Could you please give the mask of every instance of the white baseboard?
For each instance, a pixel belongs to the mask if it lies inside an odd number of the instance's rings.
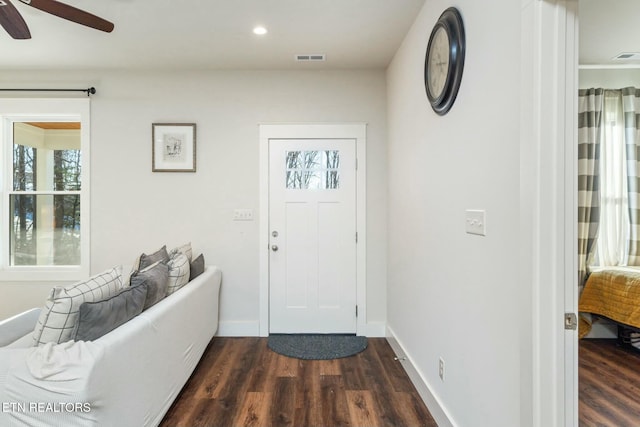
[[[259,321],[220,321],[216,335],[222,337],[255,337],[260,336]],[[386,322],[369,322],[366,326],[366,336],[373,338],[381,338],[386,337]]]
[[[255,337],[259,336],[259,321],[219,321],[218,330],[215,336],[226,337]]]
[[[428,384],[422,375],[416,367],[410,355],[405,350],[403,346],[399,341],[391,328],[387,326],[387,334],[386,338],[418,392],[439,427],[455,427],[455,425],[451,420],[444,408],[432,392]]]
[[[368,322],[366,325],[366,336],[372,338],[382,338],[386,337],[386,322]]]

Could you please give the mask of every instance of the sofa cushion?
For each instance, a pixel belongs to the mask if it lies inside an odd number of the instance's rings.
[[[165,245],[159,249],[155,252],[151,254],[146,254],[144,253],[140,256],[138,265],[134,265],[134,269],[140,270],[145,268],[153,264],[158,261],[165,263],[170,259]]]
[[[201,254],[193,260],[190,264],[190,270],[189,281],[191,281],[204,272],[205,264],[203,254]]]
[[[186,255],[182,253],[178,253],[174,258],[170,259],[167,264],[169,271],[169,275],[167,295],[169,295],[181,288],[189,281],[190,271],[190,264]]]
[[[191,242],[187,243],[172,249],[169,253],[169,258],[174,258],[178,253],[182,253],[187,256],[187,257],[190,263],[192,260],[192,251]]]
[[[33,334],[33,345],[41,345],[49,342],[60,343],[72,340],[77,321],[80,304],[87,302],[91,302],[103,300],[117,294],[122,289],[122,267],[118,266],[80,282],[65,287],[57,286],[53,288],[40,315]]]
[[[92,341],[97,339],[133,318],[142,312],[149,287],[145,284],[135,286],[131,286],[122,290],[117,294],[102,301],[94,302],[85,302],[80,305],[77,324],[72,337],[77,341]]]
[[[155,263],[146,268],[139,271],[135,271],[131,276],[130,281],[130,286],[147,285],[147,291],[143,310],[145,310],[152,306],[164,298],[167,294],[169,271],[167,265],[163,264],[159,261],[156,261]]]

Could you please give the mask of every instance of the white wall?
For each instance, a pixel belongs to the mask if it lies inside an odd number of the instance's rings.
[[[521,5],[511,0],[460,0],[455,3],[463,15],[467,40],[466,62],[459,95],[451,111],[442,118],[431,110],[424,90],[423,71],[425,52],[430,32],[438,17],[451,4],[443,0],[428,0],[388,70],[389,187],[388,333],[399,342],[447,418],[440,425],[510,427],[520,425],[520,335],[519,306],[523,293],[531,292],[518,282],[519,237],[520,45]],[[465,209],[485,209],[487,214],[487,237],[465,234]],[[441,356],[445,362],[445,381],[438,377],[438,360]]]
[[[622,69],[579,69],[579,86],[581,89],[586,88],[594,88],[617,89],[631,86],[640,87],[640,69],[636,68],[626,68]]]
[[[386,234],[387,176],[386,155],[386,85],[384,71],[248,71],[138,72],[88,71],[42,73],[36,72],[0,74],[0,82],[18,87],[79,87],[96,86],[98,93],[92,97],[92,189],[91,272],[96,273],[116,264],[131,264],[139,252],[156,250],[162,243],[172,247],[190,240],[196,252],[203,252],[207,263],[221,266],[223,273],[221,300],[221,333],[246,335],[258,333],[258,123],[279,122],[368,122],[367,149],[367,229],[368,237],[367,296],[368,322],[384,324],[386,317]],[[195,122],[197,126],[197,173],[151,173],[151,124],[156,122]],[[0,283],[0,319],[43,302],[51,284]],[[255,222],[233,222],[232,215],[235,208],[253,208]]]

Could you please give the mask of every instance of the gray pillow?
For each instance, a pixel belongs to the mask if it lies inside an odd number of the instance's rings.
[[[141,285],[132,287],[126,288],[119,293],[105,300],[97,302],[85,302],[80,305],[77,327],[74,336],[76,341],[92,341],[97,339],[125,323],[142,312],[147,292],[147,285]]]
[[[191,281],[192,280],[204,272],[205,264],[203,254],[200,254],[198,257],[193,260],[190,264],[190,275],[189,280]]]
[[[142,270],[133,273],[130,280],[130,285],[132,286],[147,285],[147,292],[145,301],[143,311],[154,305],[165,297],[167,293],[169,272],[167,265],[163,264],[159,261]]]
[[[148,255],[143,253],[140,257],[140,261],[139,265],[137,269],[141,270],[153,264],[158,261],[165,263],[169,261],[169,255],[166,248],[166,245],[165,245],[152,254]]]

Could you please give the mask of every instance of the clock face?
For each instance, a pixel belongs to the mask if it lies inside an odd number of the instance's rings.
[[[434,98],[439,98],[444,90],[448,75],[450,55],[449,37],[444,27],[438,27],[433,37],[430,51],[429,51],[427,67],[428,69],[428,89]]]

